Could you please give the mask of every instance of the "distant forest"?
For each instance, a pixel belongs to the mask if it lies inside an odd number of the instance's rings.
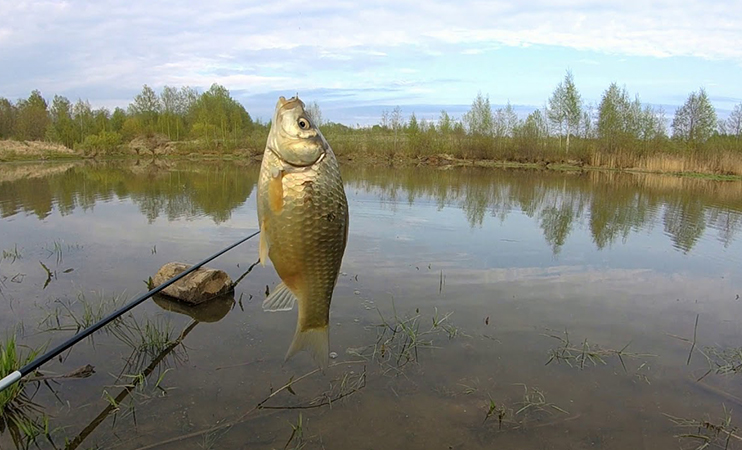
[[[444,110],[436,120],[421,120],[413,113],[405,118],[400,107],[383,111],[379,123],[368,127],[354,127],[323,121],[320,108],[315,101],[308,105],[309,112],[337,153],[350,158],[366,156],[394,160],[400,158],[424,158],[440,155],[456,158],[541,163],[560,163],[679,172],[688,171],[742,175],[742,103],[736,105],[727,120],[719,120],[704,88],[691,93],[670,120],[662,109],[642,104],[638,95],[633,96],[614,82],[603,92],[599,105],[585,104],[575,84],[573,74],[568,70],[544,105],[524,118],[518,117],[510,104],[494,110],[487,95],[477,94],[469,111],[459,118],[452,117]],[[223,152],[242,150],[252,153],[262,152],[269,125],[253,121],[246,109],[232,97],[225,87],[215,84],[202,94],[192,87],[164,87],[159,94],[146,84],[126,109],[93,109],[88,101],[78,100],[74,103],[56,94],[49,103],[38,90],[15,102],[0,96],[0,139],[53,141],[84,153],[117,154],[136,138],[156,136],[175,143],[177,148],[190,152]]]

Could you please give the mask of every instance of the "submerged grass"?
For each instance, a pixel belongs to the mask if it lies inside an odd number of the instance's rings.
[[[352,349],[348,349],[348,353],[369,360],[375,360],[380,364],[394,370],[400,370],[409,363],[417,363],[419,359],[419,350],[423,348],[433,348],[433,342],[432,337],[438,334],[446,334],[450,340],[460,334],[460,330],[450,323],[451,312],[440,316],[436,307],[429,326],[424,325],[424,321],[417,308],[413,316],[402,317],[398,314],[394,302],[392,301],[393,316],[390,321],[377,309],[381,322],[373,327],[376,331],[376,340],[374,344],[364,347]]]
[[[95,299],[90,299],[81,291],[74,300],[70,299],[55,299],[53,308],[47,312],[47,316],[38,324],[41,331],[53,331],[74,330],[76,333],[91,326],[116,309],[124,304],[127,299],[124,292],[118,295],[107,296],[102,292],[96,293]]]
[[[176,341],[176,336],[172,324],[167,318],[161,317],[153,319],[146,317],[141,321],[136,319],[132,314],[127,315],[129,316],[116,321],[110,328],[110,333],[117,339],[131,348],[132,352],[123,370],[138,373],[145,364],[151,359],[162,353]],[[183,358],[178,352],[173,352],[170,356],[177,361]]]
[[[569,412],[551,402],[547,401],[545,393],[539,389],[534,387],[530,387],[525,384],[520,383],[515,385],[523,386],[523,395],[521,401],[510,404],[506,402],[496,402],[488,393],[488,409],[484,418],[483,424],[496,417],[498,430],[523,428],[534,422],[538,422],[550,417],[556,412],[569,416]],[[570,420],[576,416],[566,418]]]
[[[22,254],[19,249],[17,244],[14,244],[13,248],[2,251],[2,256],[0,259],[0,261],[5,260],[9,260],[11,264],[18,260],[22,259]]]
[[[610,357],[616,357],[619,361],[625,372],[628,372],[625,359],[634,358],[646,358],[655,357],[656,355],[627,352],[630,342],[619,350],[602,348],[598,345],[589,343],[588,339],[584,339],[581,345],[573,345],[567,330],[560,334],[548,329],[548,334],[543,335],[558,340],[560,343],[558,347],[554,348],[549,351],[549,358],[545,365],[555,361],[558,363],[564,362],[571,367],[577,367],[584,369],[586,364],[590,366],[602,365],[606,365],[606,359]]]
[[[678,427],[689,430],[675,436],[682,442],[691,442],[695,450],[703,450],[709,448],[718,448],[727,449],[731,448],[732,442],[738,442],[742,441],[742,437],[738,433],[738,427],[732,423],[732,415],[730,410],[723,406],[723,413],[721,417],[715,420],[708,416],[701,419],[692,419],[677,417],[666,414],[664,415]]]

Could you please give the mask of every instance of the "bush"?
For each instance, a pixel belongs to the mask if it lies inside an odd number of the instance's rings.
[[[117,150],[122,141],[122,137],[119,133],[106,131],[101,131],[100,133],[87,136],[83,142],[76,145],[76,150],[80,150],[87,154],[98,152],[111,153]]]

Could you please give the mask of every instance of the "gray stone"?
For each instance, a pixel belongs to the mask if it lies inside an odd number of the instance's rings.
[[[178,300],[194,305],[198,304],[233,291],[232,280],[225,271],[202,267],[164,289],[161,293]],[[178,262],[170,262],[161,267],[153,279],[153,286],[157,286],[188,269],[191,265]]]

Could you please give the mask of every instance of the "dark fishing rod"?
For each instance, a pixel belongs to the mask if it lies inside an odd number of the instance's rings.
[[[156,287],[79,333],[69,339],[23,367],[5,376],[0,382],[0,393],[23,377],[32,372],[53,358],[106,325],[110,322],[132,309],[146,300],[214,259],[229,251],[257,235],[261,231],[257,231],[194,265],[188,269]]]

